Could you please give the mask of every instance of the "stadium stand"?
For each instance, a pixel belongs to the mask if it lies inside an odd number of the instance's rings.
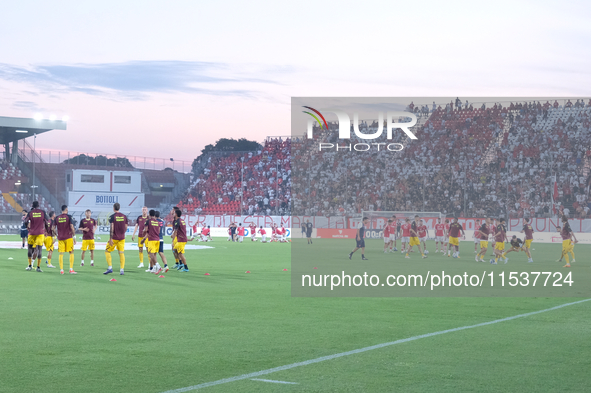
[[[357,214],[363,210],[440,211],[448,215],[471,216],[548,217],[558,211],[577,218],[588,217],[591,152],[590,147],[591,135],[589,117],[591,101],[586,104],[581,100],[566,102],[564,107],[557,102],[542,104],[538,102],[512,103],[506,107],[498,103],[487,103],[475,106],[457,101],[430,110],[427,104],[410,104],[407,109],[421,115],[425,120],[413,128],[419,140],[401,140],[406,149],[396,154],[377,154],[373,151],[361,152],[318,152],[316,142],[336,142],[336,125],[329,125],[329,130],[315,130],[313,138],[294,142],[294,214],[318,215]],[[377,130],[377,124],[362,123],[359,127],[367,133]],[[340,146],[363,141],[354,137],[346,141],[339,141]],[[371,142],[386,142],[383,137]],[[556,174],[557,192],[553,191]]]
[[[266,141],[262,149],[258,151],[237,153],[211,152],[201,159],[205,162],[187,192],[177,205],[190,214],[251,214],[270,214],[275,211],[281,214],[289,214],[290,210],[291,168],[291,139],[274,138]]]

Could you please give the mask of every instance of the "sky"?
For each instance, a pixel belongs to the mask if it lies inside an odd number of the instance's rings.
[[[546,96],[587,97],[591,95],[591,56],[588,49],[591,39],[590,2],[575,0],[563,3],[544,1],[422,1],[418,2],[352,1],[310,1],[286,2],[264,1],[83,1],[58,0],[50,2],[23,0],[2,5],[3,21],[0,25],[0,116],[33,117],[34,113],[69,115],[68,129],[39,135],[35,144],[40,149],[167,158],[190,161],[200,154],[202,148],[220,138],[246,138],[263,142],[266,136],[290,135],[290,97],[343,97]]]

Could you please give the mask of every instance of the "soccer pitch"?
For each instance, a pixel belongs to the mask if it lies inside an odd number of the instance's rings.
[[[591,357],[591,300],[515,319],[436,335],[432,333],[489,322],[584,300],[573,298],[291,298],[289,244],[231,243],[220,238],[209,244],[213,249],[187,251],[189,274],[170,270],[163,279],[135,267],[139,264],[138,252],[127,251],[125,276],[102,274],[106,267],[103,250],[96,250],[95,267],[79,266],[80,251],[76,252],[76,276],[60,275],[58,269],[43,268],[44,272],[26,271],[26,250],[0,249],[1,288],[0,392],[161,392],[215,382],[198,390],[206,392],[360,392],[557,391],[589,392]],[[535,265],[556,267],[560,246],[536,244],[533,254]],[[385,256],[404,264],[403,255],[383,255],[381,240],[368,240],[367,264]],[[345,260],[353,241],[315,240],[311,247],[324,250],[337,246]],[[313,363],[309,360],[409,338],[414,340]],[[589,269],[589,246],[577,245],[574,269]],[[462,242],[462,259],[453,263],[474,263],[473,243]],[[304,364],[248,378],[244,375],[300,362]],[[446,257],[433,253],[434,245],[430,242],[430,258],[420,263],[436,263]],[[525,256],[511,254],[511,263],[525,263]],[[115,252],[112,261],[116,273],[120,264]],[[167,245],[166,256],[175,264]],[[0,240],[14,240],[18,237],[3,236]],[[51,262],[58,264],[57,252]]]

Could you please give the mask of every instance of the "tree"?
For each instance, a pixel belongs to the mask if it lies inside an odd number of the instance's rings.
[[[259,143],[254,141],[250,141],[245,138],[241,138],[237,140],[230,138],[220,138],[214,145],[210,144],[205,146],[202,150],[200,155],[194,160],[192,166],[193,172],[196,172],[202,158],[207,154],[211,152],[235,152],[254,151],[262,149],[262,145]]]
[[[94,157],[92,156],[88,156],[84,154],[81,154],[63,161],[64,164],[80,165],[99,166],[107,166],[123,168],[134,168],[127,158],[124,157],[108,158],[105,156],[99,155]]]

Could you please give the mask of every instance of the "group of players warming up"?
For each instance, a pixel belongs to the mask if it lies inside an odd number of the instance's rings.
[[[500,258],[508,264],[508,253],[524,251],[528,259],[528,263],[533,263],[531,252],[534,231],[529,218],[524,218],[524,224],[521,232],[526,236],[524,241],[514,235],[508,240],[505,219],[486,218],[481,222],[478,218],[475,222],[474,239],[475,262],[486,262],[484,258],[489,248],[489,239],[492,246],[494,258],[490,259],[490,264],[497,265]],[[410,217],[399,221],[394,214],[387,222],[383,229],[384,247],[384,253],[395,252],[398,239],[401,240],[401,253],[405,254],[405,259],[410,259],[409,253],[413,252],[413,247],[417,246],[422,258],[427,258],[428,251],[426,242],[429,233],[424,221],[416,214],[412,223]],[[460,258],[459,239],[465,235],[462,225],[458,222],[458,218],[453,218],[451,224],[449,219],[445,219],[444,224],[440,217],[434,226],[435,234],[435,253],[440,252],[449,257]],[[563,239],[561,257],[557,262],[567,259],[565,267],[570,267],[569,253],[575,263],[574,246],[578,242],[568,222],[568,217],[562,216],[562,227],[558,226],[557,230]],[[364,216],[357,229],[356,236],[356,246],[349,254],[349,260],[359,250],[361,250],[361,260],[368,260],[365,256],[365,233],[369,226],[369,218]],[[504,244],[509,243],[510,247],[506,250]]]
[[[36,200],[32,205],[32,209],[23,216],[23,223],[21,229],[21,237],[25,229],[28,247],[28,265],[26,270],[33,270],[33,261],[37,261],[36,271],[41,272],[42,247],[47,249],[47,259],[46,263],[48,268],[56,268],[51,263],[54,250],[54,244],[57,237],[58,244],[60,273],[64,274],[63,262],[64,254],[69,253],[69,274],[78,274],[74,269],[74,246],[76,242],[76,223],[72,216],[68,214],[68,207],[63,204],[61,214],[56,217],[54,211],[47,214],[39,208],[39,204]],[[164,221],[159,218],[159,212],[143,207],[142,214],[138,219],[132,237],[133,242],[137,231],[140,262],[139,268],[143,267],[143,248],[147,247],[150,263],[150,269],[145,271],[158,274],[169,270],[163,247],[165,227]],[[113,206],[113,213],[109,218],[110,232],[105,251],[105,257],[107,264],[107,269],[103,274],[109,274],[113,273],[111,253],[116,250],[119,254],[120,268],[120,275],[124,275],[125,261],[125,237],[128,227],[128,219],[126,215],[120,212],[120,204],[116,202]],[[174,207],[171,211],[173,218],[172,244],[174,257],[176,262],[175,268],[183,272],[189,272],[185,256],[185,246],[187,241],[186,226],[185,221],[181,218],[182,212],[178,207]],[[91,258],[90,266],[94,266],[95,234],[97,223],[95,219],[91,218],[91,210],[86,210],[84,219],[82,219],[78,228],[83,233],[82,242],[81,266],[84,266],[85,252],[90,250]],[[162,268],[157,260],[158,254],[164,264]]]

